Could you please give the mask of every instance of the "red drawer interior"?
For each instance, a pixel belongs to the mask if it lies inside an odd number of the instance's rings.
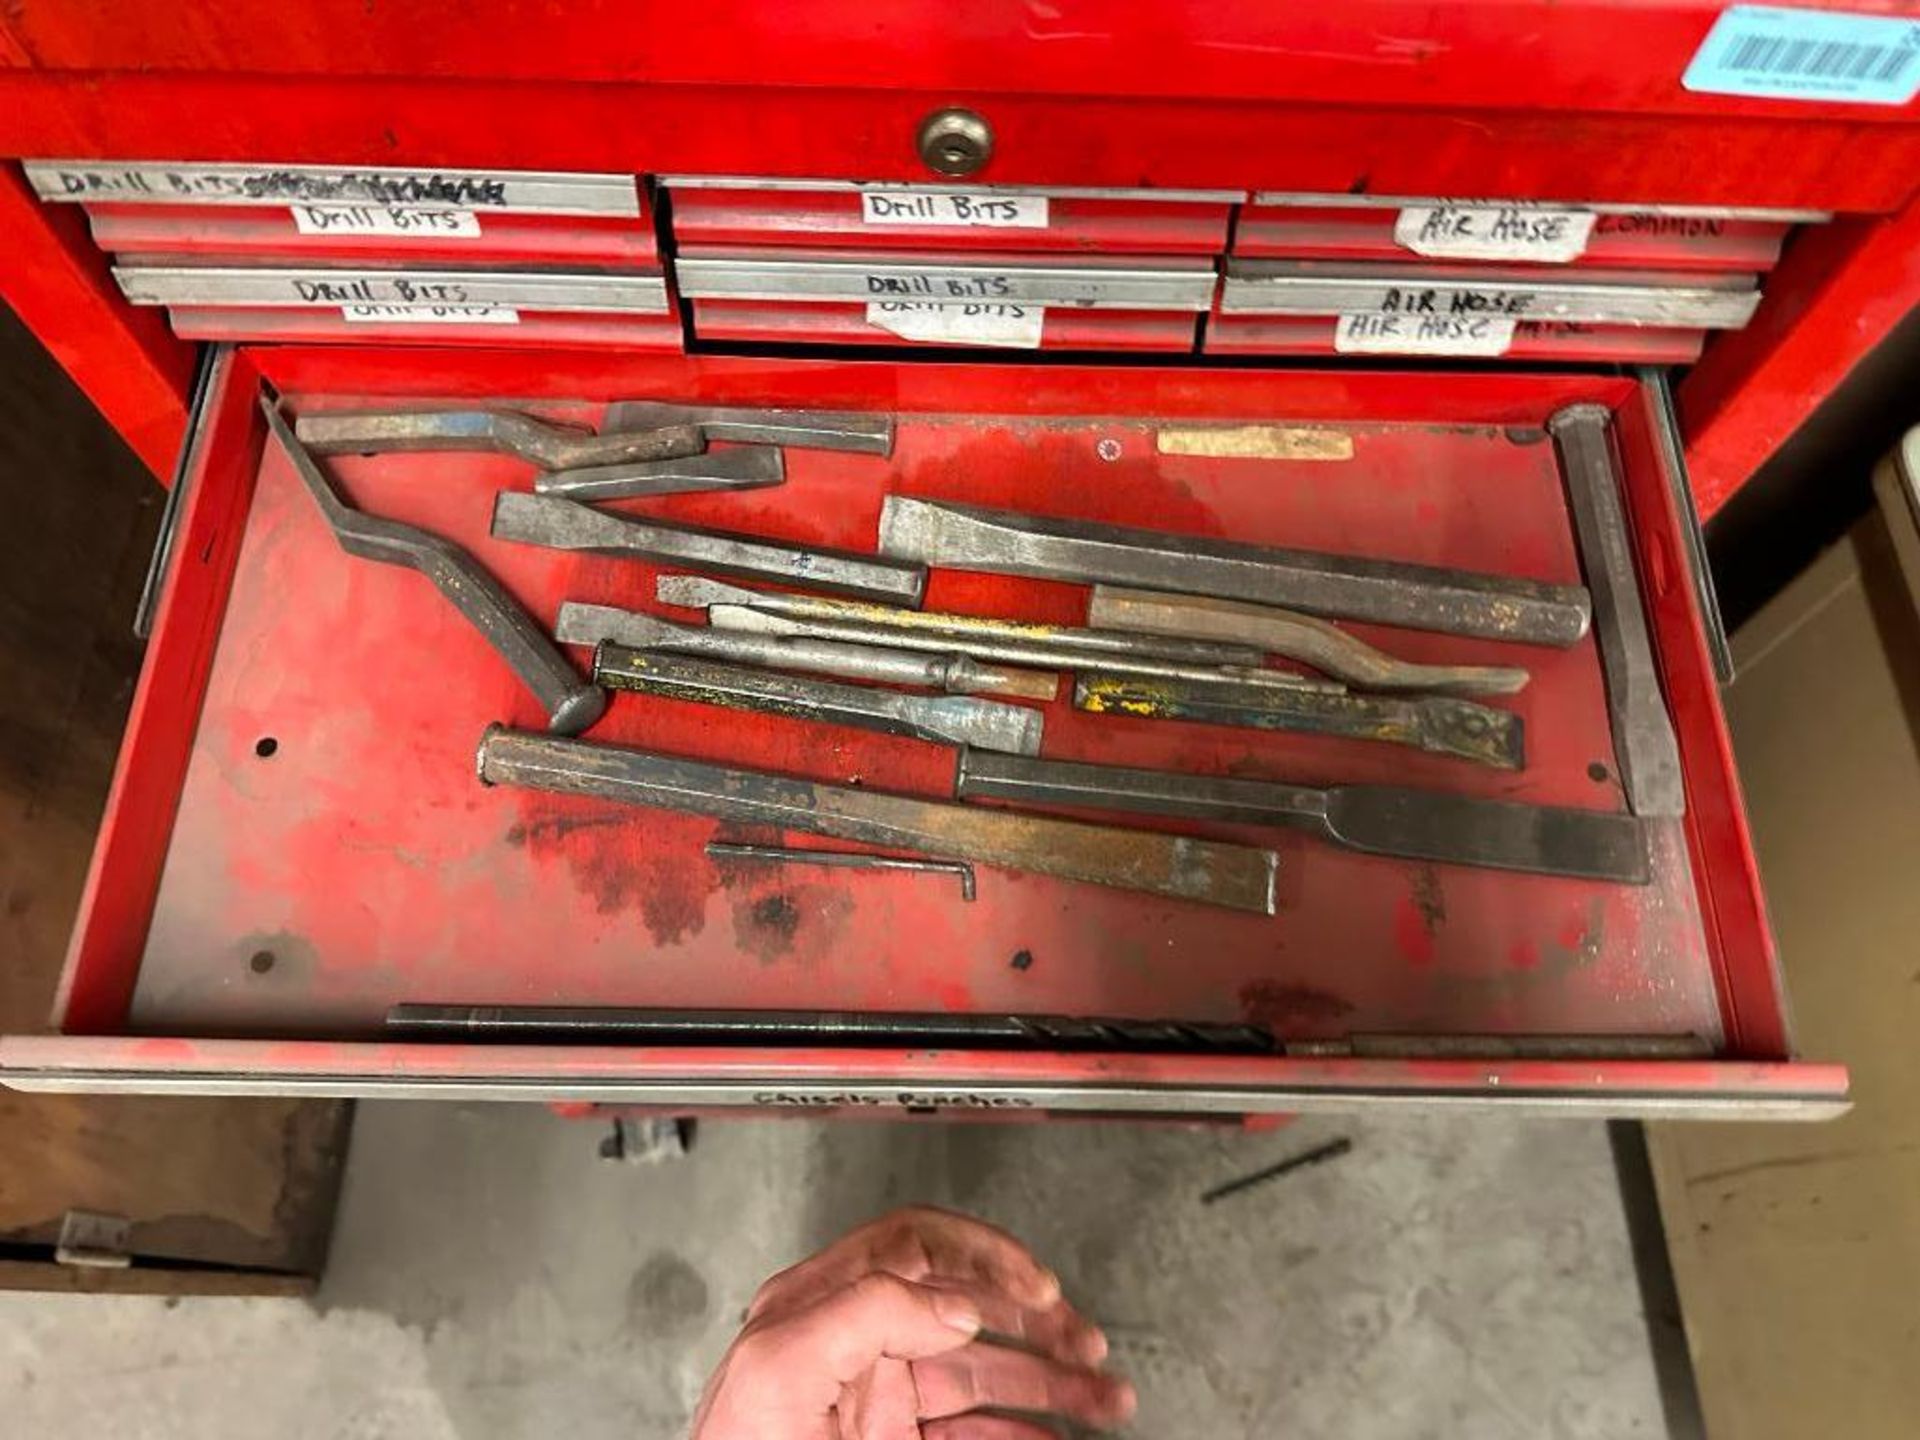
[[[1264,1110],[1370,1094],[1509,1096],[1651,1111],[1671,1103],[1831,1106],[1845,1091],[1842,1071],[1788,1062],[1781,996],[1720,717],[1642,391],[1611,377],[1220,372],[291,348],[237,352],[222,365],[201,430],[177,555],[62,991],[64,1039],[4,1042],[0,1063],[11,1083],[83,1074],[365,1088],[397,1077],[513,1087],[530,1096],[625,1096],[674,1076],[680,1101],[737,1082],[760,1105],[837,1086],[959,1086],[972,1097],[1039,1076],[1093,1108],[1114,1085],[1154,1092],[1153,1108]],[[263,430],[253,403],[260,371],[300,410],[412,397],[505,396],[559,417],[592,419],[606,400],[638,397],[889,410],[899,417],[895,454],[882,458],[789,450],[786,486],[742,495],[675,497],[631,509],[813,543],[870,549],[883,496],[913,494],[1570,582],[1580,576],[1545,418],[1567,402],[1614,406],[1656,640],[1687,768],[1689,816],[1654,828],[1655,884],[1627,887],[1361,857],[1298,835],[1122,819],[1271,846],[1281,855],[1280,914],[1269,919],[982,868],[977,903],[922,877],[799,871],[722,873],[701,851],[714,821],[477,784],[472,753],[490,721],[537,727],[536,705],[420,576],[345,557]],[[1382,1034],[1593,1037],[1594,1060],[1305,1059],[391,1045],[377,1041],[385,1008],[398,1001],[1056,1013],[1261,1022],[1291,1040]],[[1591,639],[1564,651],[1354,627],[1410,658],[1527,664],[1528,769],[1507,775],[1394,747],[1047,710],[1047,755],[1317,782],[1380,781],[1556,804],[1618,809],[1599,670]],[[470,548],[545,623],[565,597],[652,609],[652,566],[506,544],[485,533],[494,492],[531,484],[528,466],[492,456],[390,455],[328,462],[358,505],[441,531]],[[588,737],[931,797],[951,794],[954,752],[915,741],[622,695]],[[1159,452],[1165,428],[1224,421],[1334,428],[1352,439],[1348,460],[1221,459]],[[927,606],[1079,622],[1083,588],[936,570]],[[1704,1039],[1718,1061],[1634,1061],[1622,1040]]]

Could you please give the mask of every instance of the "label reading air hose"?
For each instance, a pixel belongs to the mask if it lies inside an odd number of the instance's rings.
[[[1481,315],[1346,314],[1339,317],[1334,338],[1335,352],[1345,354],[1453,356],[1497,356],[1505,354],[1512,344],[1517,322],[1510,318]]]

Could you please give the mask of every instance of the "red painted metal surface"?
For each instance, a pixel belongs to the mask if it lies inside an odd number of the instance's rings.
[[[1617,267],[1679,271],[1761,271],[1776,262],[1788,224],[1681,216],[1602,214],[1596,218],[1589,242],[1577,261],[1559,270]],[[1396,208],[1366,206],[1251,204],[1242,211],[1235,226],[1233,253],[1250,258],[1320,258],[1341,260],[1406,262],[1420,258],[1395,240]]]
[[[479,235],[455,238],[429,232],[408,236],[300,232],[288,207],[232,208],[189,205],[92,205],[85,207],[95,242],[105,251],[157,261],[193,257],[216,263],[231,258],[364,261],[390,258],[420,263],[424,257],[443,257],[450,263],[546,264],[564,268],[587,265],[626,270],[658,271],[659,256],[650,218],[525,215],[490,213],[474,217]]]
[[[1767,299],[1746,330],[1719,337],[1700,363],[1677,387],[1676,397],[1685,436],[1690,477],[1702,516],[1713,515],[1879,342],[1920,305],[1920,200],[1893,216],[1877,219],[1845,219],[1799,236],[1767,283]]]
[[[192,349],[168,333],[162,316],[126,305],[110,276],[107,261],[90,242],[83,221],[67,207],[42,207],[14,166],[0,165],[0,294],[156,475],[169,478],[185,428],[193,365]]]
[[[1012,228],[865,222],[861,194],[846,190],[807,191],[670,186],[675,239],[684,244],[812,246],[1057,252],[1086,251],[1110,254],[1215,254],[1225,250],[1231,205],[1225,201],[1191,202],[1114,198],[1050,197],[1046,226]]]
[[[911,339],[867,321],[865,304],[702,299],[690,301],[695,335],[701,339],[743,342],[830,343],[943,348],[940,342]],[[1187,312],[1098,311],[1045,306],[1040,349],[1130,352],[1189,352],[1195,345],[1198,316]]]
[[[203,341],[257,341],[273,343],[371,343],[388,340],[457,347],[489,347],[509,344],[540,349],[575,349],[584,347],[650,351],[681,351],[684,341],[679,319],[671,315],[625,315],[520,311],[515,323],[449,322],[347,321],[337,310],[292,307],[171,307],[168,312],[173,331],[184,339]]]
[[[1503,358],[1516,361],[1664,364],[1686,364],[1698,358],[1706,339],[1704,332],[1694,330],[1549,322],[1519,322]],[[1331,317],[1223,315],[1216,312],[1209,319],[1204,346],[1205,353],[1228,355],[1334,356],[1337,321]]]
[[[275,452],[256,470],[246,355],[215,401],[218,439],[190,496],[182,549],[208,557],[170,587],[70,963],[63,1020],[69,1032],[366,1036],[393,999],[1036,1009],[1262,1020],[1298,1036],[1371,1029],[1704,1033],[1751,1060],[1785,1055],[1776,982],[1691,594],[1676,582],[1670,514],[1646,513],[1657,640],[1676,702],[1693,815],[1658,841],[1659,885],[1643,890],[1372,860],[1283,835],[1283,915],[1272,922],[986,870],[976,905],[894,877],[719,876],[698,850],[710,822],[473,785],[471,747],[487,721],[535,722],[525,695],[417,576],[346,559]],[[1609,378],[1118,370],[551,356],[535,365],[509,352],[258,351],[273,383],[304,406],[399,394],[645,395],[898,408],[905,413],[894,459],[794,454],[785,491],[659,504],[662,512],[818,541],[865,544],[887,488],[1491,568],[1560,580],[1576,573],[1551,452],[1533,426],[1576,397],[1622,406],[1622,453],[1659,496],[1631,384]],[[1323,779],[1389,779],[1591,806],[1619,803],[1585,768],[1608,753],[1597,669],[1589,642],[1566,652],[1526,651],[1538,677],[1518,705],[1534,722],[1533,768],[1510,777],[1379,747],[1050,712],[1049,753]],[[500,1074],[528,1060],[564,1094],[582,1073],[861,1075],[1128,1077],[1198,1085],[1243,1073],[1202,1058],[942,1056],[677,1052],[212,1045],[184,1040],[76,1043],[66,1061],[183,1069]],[[360,504],[439,526],[471,546],[543,617],[564,594],[646,606],[648,567],[493,543],[483,532],[491,489],[529,478],[505,458],[410,456],[333,462]],[[621,696],[596,736],[889,788],[945,793],[952,754],[916,743]],[[1235,1062],[1259,1083],[1325,1090],[1664,1087],[1718,1093],[1833,1087],[1832,1074],[1799,1068],[1290,1061]],[[1154,420],[1281,418],[1347,429],[1357,448],[1348,462],[1212,461],[1154,455]],[[928,603],[1073,618],[1081,607],[1073,588],[939,572]],[[1405,633],[1373,633],[1412,655],[1492,658],[1505,647]],[[1096,440],[1120,440],[1120,460],[1099,460]]]

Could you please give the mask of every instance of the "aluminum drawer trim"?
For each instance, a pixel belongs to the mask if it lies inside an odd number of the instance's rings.
[[[324,307],[371,305],[489,305],[552,312],[667,312],[666,282],[660,275],[585,272],[284,267],[116,266],[112,273],[129,302],[142,305]]]
[[[682,254],[675,264],[680,293],[692,299],[839,301],[899,300],[956,304],[1004,302],[1103,309],[1204,311],[1211,307],[1216,277],[1209,261],[1193,267],[1099,267],[1021,263],[891,260],[881,256],[851,260],[699,257]]]
[[[972,184],[958,179],[948,183],[894,182],[782,177],[662,176],[659,182],[670,190],[763,190],[816,193],[850,193],[873,192],[920,194],[980,193],[990,195],[1197,204],[1243,204],[1249,196],[1245,190],[1214,190]]]
[[[202,204],[212,206],[345,203],[406,206],[431,205],[481,211],[635,217],[641,215],[637,178],[623,174],[254,164],[36,160],[23,162],[28,179],[40,199],[57,202]]]
[[[1567,201],[1542,199],[1387,196],[1274,191],[1254,192],[1251,203],[1261,206],[1385,209],[1444,206],[1585,211],[1601,215],[1651,215],[1680,218],[1720,219],[1779,224],[1826,223],[1833,219],[1832,212],[1784,208],[1703,206],[1661,203]]]
[[[1759,303],[1761,293],[1748,284],[1738,289],[1693,285],[1631,285],[1549,279],[1517,279],[1490,274],[1485,278],[1432,278],[1413,273],[1333,276],[1322,274],[1275,273],[1251,263],[1230,263],[1220,297],[1222,314],[1331,316],[1355,313],[1623,324],[1692,328],[1738,328],[1747,324]]]

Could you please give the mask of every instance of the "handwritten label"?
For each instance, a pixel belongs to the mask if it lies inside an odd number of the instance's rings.
[[[495,305],[438,305],[362,303],[343,305],[341,309],[342,318],[350,322],[373,323],[451,323],[518,324],[521,318],[515,308]]]
[[[1002,195],[990,193],[865,191],[861,194],[863,222],[880,225],[993,228],[1045,228],[1049,222],[1049,197],[1029,195]]]
[[[1791,100],[1904,106],[1920,92],[1920,19],[1899,15],[1880,16],[1776,6],[1734,5],[1721,12],[1682,76],[1682,87],[1693,92]]]
[[[296,204],[289,207],[298,232],[305,235],[431,236],[437,238],[479,238],[481,231],[478,217],[473,211],[443,207]]]
[[[1000,1095],[963,1092],[932,1094],[912,1092],[878,1093],[871,1091],[807,1091],[755,1091],[751,1100],[755,1105],[805,1109],[872,1108],[898,1107],[915,1110],[943,1108],[973,1110],[1013,1110],[1033,1108],[1035,1103],[1031,1098],[1017,1095]]]
[[[1392,286],[1386,289],[1376,308],[1380,313],[1416,316],[1468,316],[1487,315],[1519,317],[1528,314],[1538,302],[1537,291],[1500,288],[1483,288]]]
[[[865,317],[868,324],[913,341],[1031,349],[1039,348],[1044,326],[1045,308],[1033,305],[983,302],[954,304],[892,300],[868,301]]]
[[[1345,354],[1456,356],[1497,356],[1505,354],[1512,343],[1517,323],[1514,319],[1491,316],[1349,314],[1338,317],[1334,340],[1335,352]]]
[[[913,299],[962,301],[1007,299],[1015,294],[1015,283],[1010,276],[990,274],[940,274],[868,272],[864,277],[868,296]]]
[[[1530,261],[1538,263],[1566,263],[1584,254],[1596,217],[1592,212],[1575,209],[1537,207],[1436,204],[1403,208],[1397,216],[1394,233],[1396,243],[1420,255],[1435,258]]]

